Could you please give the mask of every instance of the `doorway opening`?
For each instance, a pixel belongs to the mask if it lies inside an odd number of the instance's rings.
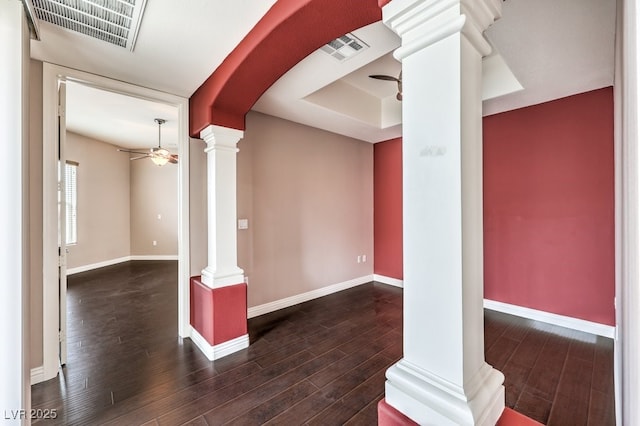
[[[67,114],[66,95],[60,93],[60,87],[69,86],[76,90],[101,93],[107,96],[123,96],[136,103],[147,103],[153,109],[145,113],[155,116],[148,120],[151,127],[156,128],[152,118],[163,118],[173,121],[173,139],[179,160],[178,164],[170,164],[169,167],[177,167],[177,196],[174,233],[177,238],[178,281],[177,286],[177,329],[179,337],[188,337],[190,333],[189,318],[189,281],[190,273],[189,250],[189,167],[188,100],[180,97],[82,72],[44,63],[43,68],[43,367],[42,380],[49,380],[57,375],[60,364],[65,362],[65,316],[67,251],[61,238],[60,223],[66,224],[64,220],[60,222],[59,202],[59,165],[65,161],[65,132],[59,131],[62,140],[58,141],[58,110],[63,116]],[[176,254],[168,254],[155,250],[156,256],[145,254],[144,244],[157,248],[163,245],[160,237],[148,239],[144,230],[135,229],[140,243],[131,243],[129,255],[123,256],[116,251],[102,256],[102,260],[96,257],[73,261],[74,272],[82,272],[82,267],[89,269],[134,259],[144,260],[176,258]],[[110,122],[98,119],[96,122],[124,133],[123,141],[115,145],[132,148],[133,130],[127,132],[121,122]],[[167,218],[163,212],[154,212],[156,222],[149,227],[152,231]],[[124,164],[128,166],[129,154],[118,152],[113,145],[113,153],[123,157]],[[158,143],[155,130],[148,143],[154,146]],[[95,98],[80,109],[85,109],[97,104]],[[146,164],[136,164],[136,168],[145,168]],[[84,256],[91,250],[80,250]],[[161,117],[156,115],[172,115],[172,117]],[[146,162],[151,160],[145,159],[134,163]],[[78,168],[82,168],[81,161],[73,160],[79,163]],[[157,185],[149,191],[157,191]]]

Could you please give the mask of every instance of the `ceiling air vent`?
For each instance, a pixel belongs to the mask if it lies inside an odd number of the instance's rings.
[[[348,33],[328,43],[319,49],[323,51],[338,60],[341,61],[348,59],[354,56],[369,47],[366,43],[359,39],[351,33]]]
[[[146,0],[33,0],[33,4],[37,18],[43,21],[128,49],[133,50]]]

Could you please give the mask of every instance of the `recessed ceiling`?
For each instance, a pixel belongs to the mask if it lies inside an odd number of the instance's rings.
[[[389,88],[386,82],[374,81],[368,78],[366,73],[387,74],[394,75],[398,73],[400,64],[388,54],[398,47],[400,42],[399,38],[381,22],[377,22],[351,32],[370,47],[356,56],[342,62],[336,61],[321,50],[312,53],[290,70],[267,90],[252,108],[256,111],[363,140],[373,142],[394,138],[401,133],[399,114],[401,106],[395,99],[394,84]],[[390,99],[387,95],[390,89],[393,93]],[[364,80],[356,84],[351,84],[357,80]],[[392,110],[396,112],[384,114],[388,110]],[[358,74],[349,77],[354,71]]]
[[[486,33],[495,51],[483,61],[483,113],[487,115],[535,104],[570,95],[613,85],[616,0],[540,0],[533,2],[525,0],[511,0],[503,3],[503,16]],[[370,73],[394,75],[399,74],[399,66],[388,53],[400,45],[398,38],[380,22],[353,32],[372,47],[366,59],[371,65],[346,61],[338,67],[321,59],[316,53],[312,54],[287,73],[267,91],[254,107],[257,111],[375,143],[401,135],[400,116],[392,110],[399,106],[394,97],[395,84],[382,85],[365,77]],[[384,63],[388,66],[377,68],[373,65]]]
[[[614,81],[614,53],[616,26],[616,0],[511,0],[503,3],[503,17],[487,30],[486,36],[498,50],[519,81],[525,87],[523,91],[484,102],[483,107],[485,116],[613,85]]]

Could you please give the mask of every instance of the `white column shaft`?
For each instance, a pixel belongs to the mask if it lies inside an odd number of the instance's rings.
[[[472,114],[463,114],[463,108],[467,108],[461,92],[459,70],[453,71],[447,66],[440,66],[443,54],[452,57],[451,62],[462,63],[460,56],[463,44],[468,46],[459,32],[431,48],[415,54],[405,60],[403,74],[406,82],[405,121],[403,138],[404,204],[404,271],[405,297],[409,303],[405,304],[405,333],[411,335],[438,338],[439,345],[433,345],[428,338],[405,345],[405,359],[429,361],[431,371],[455,374],[449,378],[461,387],[464,383],[464,370],[476,372],[483,359],[482,266],[482,150],[477,120],[473,120]],[[433,64],[427,77],[419,63]],[[465,345],[465,337],[476,339],[476,345]],[[407,121],[419,122],[421,126],[407,126]],[[465,357],[465,350],[474,352]],[[449,329],[463,332],[451,333]],[[464,366],[463,361],[473,365]]]
[[[388,403],[421,424],[458,425],[495,424],[504,407],[503,375],[484,362],[483,296],[482,145],[482,56],[488,53],[489,48],[480,31],[493,21],[494,0],[455,1],[451,0],[393,0],[384,10],[385,22],[402,37],[402,45],[395,54],[403,62],[403,124],[404,358],[387,371],[386,399]]]
[[[244,282],[244,271],[237,266],[237,237],[236,224],[237,218],[236,169],[237,143],[243,135],[242,131],[215,126],[210,126],[201,132],[201,136],[207,144],[205,151],[207,155],[208,258],[208,265],[202,272],[202,280],[204,284],[214,288],[237,284]]]

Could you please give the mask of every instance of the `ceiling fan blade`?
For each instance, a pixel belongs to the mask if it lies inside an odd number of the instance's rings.
[[[176,155],[171,155],[168,160],[169,162],[173,164],[177,164],[178,162],[178,156]]]
[[[138,154],[144,155],[149,153],[125,149],[117,149],[117,151],[122,152]]]
[[[144,155],[132,158],[130,158],[131,161],[150,157],[152,156],[149,154],[144,154]]]
[[[392,76],[386,75],[369,75],[369,78],[387,81],[393,81],[398,82],[401,81],[397,78]]]

